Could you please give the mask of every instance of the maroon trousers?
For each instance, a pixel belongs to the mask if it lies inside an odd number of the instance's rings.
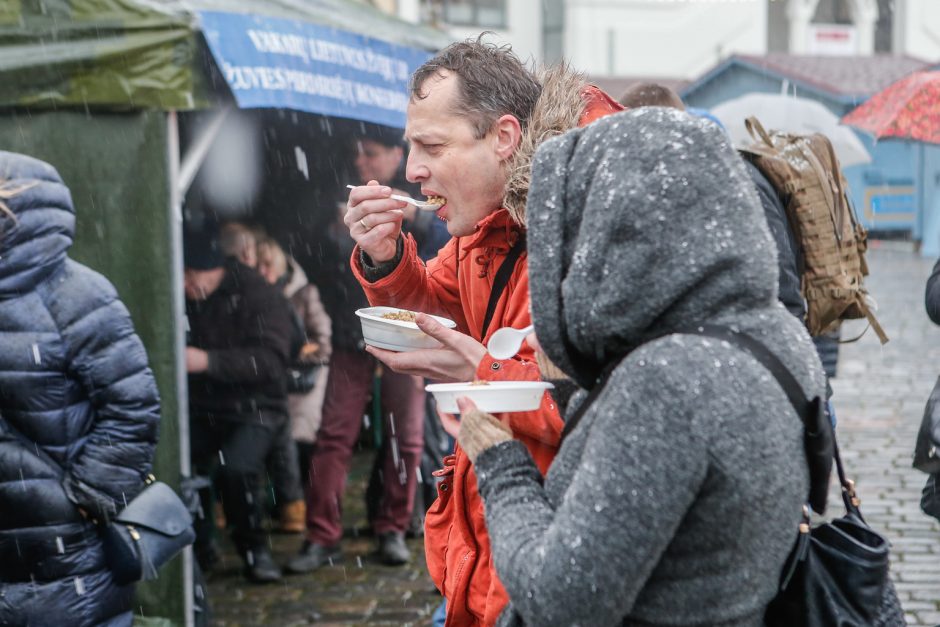
[[[365,404],[371,390],[376,362],[369,354],[335,349],[331,359],[321,422],[310,463],[310,480],[306,488],[307,516],[307,540],[322,545],[333,545],[340,541],[342,534],[342,500],[353,450],[360,432]],[[384,492],[373,526],[375,533],[404,532],[410,523],[414,500],[417,470],[423,446],[424,399],[423,380],[417,377],[400,374],[384,369],[381,390],[384,442]]]

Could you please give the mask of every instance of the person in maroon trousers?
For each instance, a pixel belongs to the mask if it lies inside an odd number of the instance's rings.
[[[352,453],[361,429],[364,409],[372,388],[377,361],[365,351],[360,322],[353,312],[369,305],[362,288],[353,275],[348,261],[355,244],[342,220],[346,207],[342,205],[335,222],[331,225],[322,280],[318,282],[327,311],[333,322],[333,349],[320,427],[311,457],[310,482],[306,487],[307,517],[306,537],[300,552],[287,563],[287,571],[295,573],[310,572],[340,557],[342,500]],[[382,456],[382,494],[371,522],[378,541],[378,557],[386,565],[402,565],[412,558],[403,538],[412,518],[418,467],[422,450],[425,393],[422,379],[384,369],[381,378],[381,394],[384,438]],[[355,166],[361,181],[377,180],[395,187],[411,187],[399,176],[404,155],[399,132],[397,138],[375,135],[357,142]]]

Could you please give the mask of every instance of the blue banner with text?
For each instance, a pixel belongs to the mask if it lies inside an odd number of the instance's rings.
[[[240,108],[286,108],[403,128],[408,97],[408,82],[412,72],[432,55],[427,51],[398,45],[337,29],[293,20],[254,15],[217,12],[200,12],[203,31],[211,52],[233,93]]]

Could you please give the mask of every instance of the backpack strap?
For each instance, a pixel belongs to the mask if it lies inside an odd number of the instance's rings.
[[[888,342],[889,338],[887,337],[886,333],[874,315],[865,299],[860,295],[855,303],[865,316],[868,322],[868,324],[862,332],[855,337],[845,340],[840,339],[837,343],[842,344],[854,343],[863,337],[867,331],[869,327],[873,329],[882,345]]]
[[[843,237],[843,212],[839,210],[844,199],[844,193],[841,188],[841,184],[837,183],[837,191],[833,189],[829,181],[830,177],[823,165],[804,139],[797,144],[800,151],[811,166],[818,179],[821,188],[833,223],[835,227],[834,232],[837,242],[841,245]],[[838,209],[837,204],[841,205]]]
[[[775,147],[771,138],[757,118],[756,116],[749,116],[745,121],[745,126],[747,131],[756,142],[761,142],[761,141],[771,148]]]
[[[680,331],[684,334],[704,336],[726,341],[749,353],[772,374],[787,396],[790,403],[804,425],[804,446],[810,473],[810,488],[807,500],[815,512],[822,514],[825,510],[832,464],[835,459],[845,501],[847,491],[855,501],[854,486],[845,477],[829,418],[826,414],[823,401],[818,397],[808,399],[791,371],[762,343],[751,336],[723,326],[707,324]]]
[[[494,278],[494,283],[491,291],[480,334],[480,342],[485,339],[494,314],[496,306],[502,294],[505,289],[519,259],[521,255],[526,249],[526,234],[522,232],[505,257]]]
[[[844,180],[841,166],[839,162],[832,142],[826,138],[826,146],[832,168],[833,177],[836,190],[837,198],[843,206],[844,212],[840,215],[848,214],[854,232],[854,228],[856,224],[855,216],[853,207],[849,206],[847,203],[848,194],[844,187]]]

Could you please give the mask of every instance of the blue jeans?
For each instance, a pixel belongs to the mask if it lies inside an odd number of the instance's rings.
[[[435,611],[432,616],[432,627],[443,627],[445,623],[446,613],[446,597],[438,607]]]

